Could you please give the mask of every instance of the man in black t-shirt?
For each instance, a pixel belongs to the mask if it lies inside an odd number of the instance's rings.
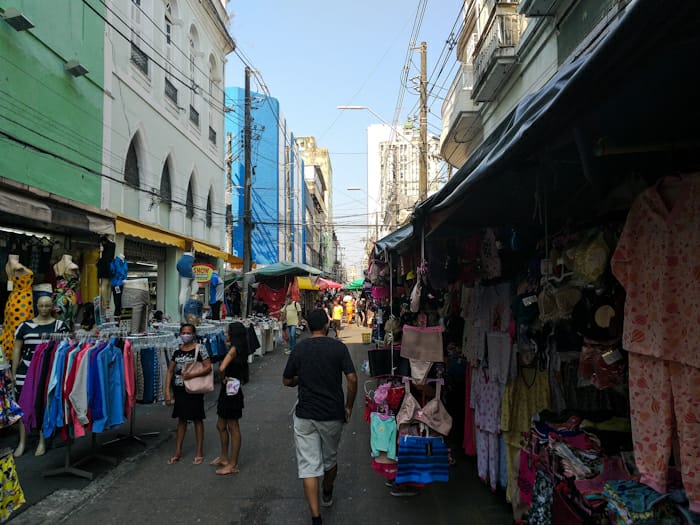
[[[298,401],[294,416],[294,428],[298,473],[303,482],[305,495],[311,512],[313,525],[322,524],[319,505],[319,478],[323,475],[321,506],[331,506],[334,480],[337,474],[337,450],[344,424],[350,418],[357,391],[357,375],[347,345],[326,335],[328,328],[328,316],[322,309],[314,309],[307,318],[312,337],[301,341],[290,355],[283,374],[283,385],[291,387],[298,386]],[[344,400],[342,379],[343,374],[346,378],[347,390]]]

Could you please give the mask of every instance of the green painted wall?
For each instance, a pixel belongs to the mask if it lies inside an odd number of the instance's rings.
[[[36,26],[28,31],[18,32],[0,19],[0,175],[96,207],[100,207],[102,150],[104,43],[104,21],[81,0],[0,0],[0,10],[15,6]],[[64,62],[75,58],[90,71],[84,77],[73,77],[64,70]],[[104,5],[98,0],[86,0],[100,15],[104,16]],[[51,152],[39,153],[32,146]]]

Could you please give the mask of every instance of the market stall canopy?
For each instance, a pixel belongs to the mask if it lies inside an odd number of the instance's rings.
[[[343,285],[332,280],[319,277],[316,282],[320,290],[335,289],[341,289],[345,287]]]
[[[345,290],[362,290],[363,288],[364,278],[360,278],[355,280],[344,286]]]
[[[316,291],[321,289],[318,284],[317,279],[310,277],[306,276],[297,276],[296,279],[297,285],[299,290]]]
[[[441,189],[416,207],[413,220],[416,230],[425,225],[427,234],[447,221],[454,230],[500,224],[531,222],[534,214],[549,204],[549,216],[561,220],[574,218],[591,220],[592,212],[603,213],[598,205],[593,211],[589,203],[600,202],[620,184],[621,171],[614,161],[621,155],[606,158],[605,146],[636,146],[640,152],[645,145],[673,144],[679,140],[689,141],[698,137],[696,119],[686,111],[697,89],[697,64],[700,58],[697,24],[699,8],[697,2],[684,2],[669,10],[665,3],[652,0],[635,0],[626,5],[624,14],[618,18],[587,48],[566,64],[539,90],[524,97],[515,108],[469,157],[467,161]],[[547,202],[543,202],[542,192],[548,189]],[[650,107],[661,108],[651,113]]]
[[[410,223],[402,226],[393,232],[379,240],[375,244],[375,252],[380,253],[384,251],[400,251],[401,248],[408,245],[413,235],[413,225]]]
[[[301,263],[297,263],[285,261],[280,261],[280,262],[265,266],[250,272],[257,277],[263,276],[308,275],[320,275],[322,271],[311,266]]]

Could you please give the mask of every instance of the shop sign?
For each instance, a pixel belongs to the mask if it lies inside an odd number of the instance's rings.
[[[192,268],[195,276],[197,283],[201,285],[205,285],[209,283],[213,274],[215,270],[214,266],[208,263],[195,263]]]

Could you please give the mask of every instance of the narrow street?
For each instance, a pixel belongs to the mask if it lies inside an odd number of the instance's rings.
[[[163,406],[139,406],[136,431],[156,430],[155,421],[162,423],[160,436],[149,440],[148,449],[129,441],[101,447],[101,452],[122,458],[121,464],[108,471],[102,462],[86,463],[82,468],[102,473],[91,483],[69,476],[42,478],[35,471],[23,477],[29,463],[47,468],[62,457],[62,450],[53,450],[43,458],[35,458],[29,453],[18,459],[18,471],[30,506],[11,521],[18,524],[59,523],[83,524],[162,523],[174,524],[213,523],[260,525],[310,523],[310,518],[296,470],[290,416],[297,391],[281,386],[281,374],[286,361],[284,353],[278,350],[255,359],[251,369],[251,382],[245,386],[245,411],[241,423],[243,438],[239,475],[218,477],[208,462],[218,455],[218,438],[215,428],[215,393],[208,398],[205,426],[205,464],[193,466],[194,434],[190,427],[185,440],[185,455],[179,463],[171,466],[165,464],[174,447],[174,420],[169,418],[170,408]],[[350,348],[359,374],[359,390],[353,418],[344,433],[339,454],[339,472],[332,508],[323,510],[324,523],[335,525],[365,523],[376,525],[415,524],[506,524],[512,521],[510,510],[502,494],[493,494],[477,479],[475,462],[456,451],[457,465],[451,469],[450,483],[425,488],[417,497],[392,498],[383,480],[371,468],[369,453],[369,425],[363,421],[363,386],[367,376],[358,370],[368,346],[361,344],[361,330],[351,325],[343,331],[343,338]],[[38,496],[43,498],[46,484],[58,492],[36,505]]]

